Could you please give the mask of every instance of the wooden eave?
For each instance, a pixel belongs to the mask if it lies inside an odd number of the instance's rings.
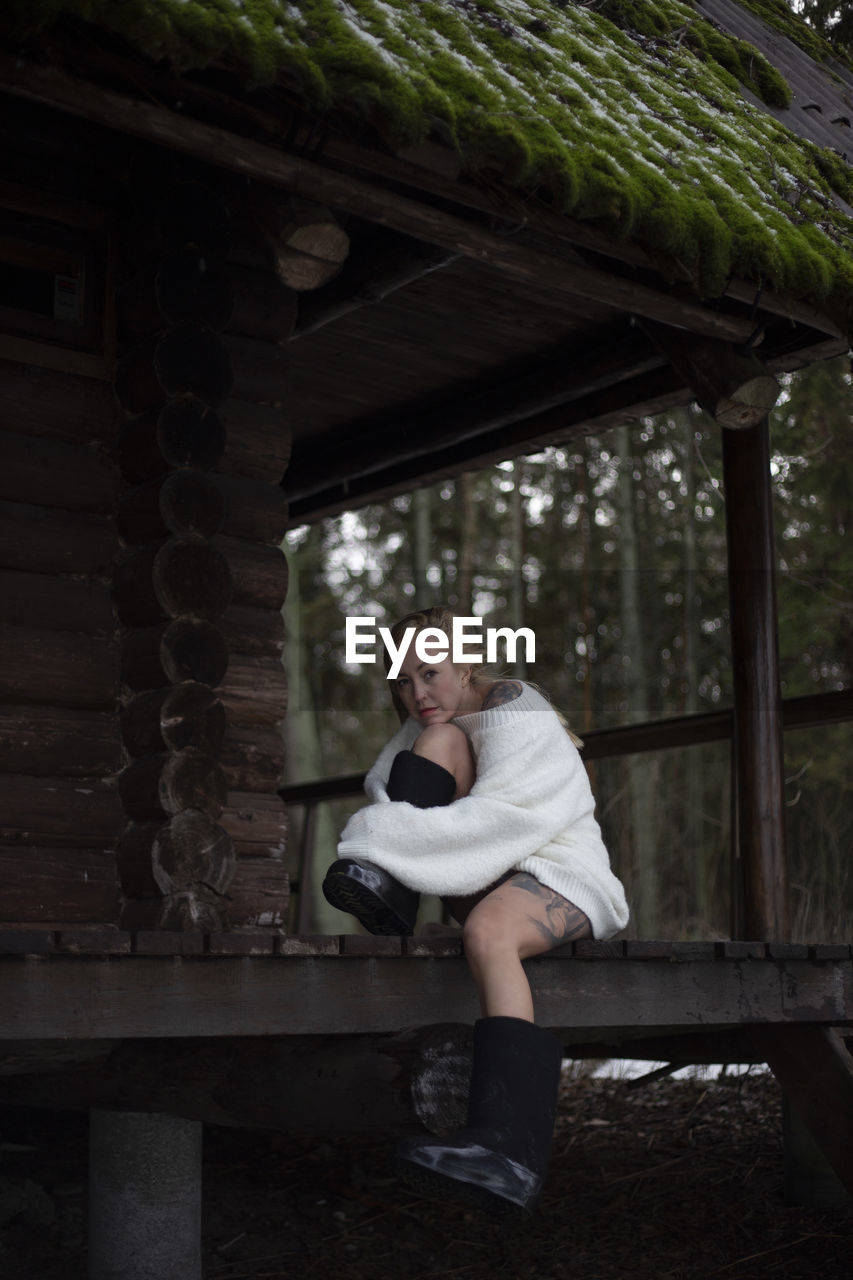
[[[318,128],[280,94],[273,111],[211,85],[212,77],[181,79],[89,43],[81,58],[89,80],[31,62],[0,57],[4,92],[221,170],[224,178],[279,188],[329,206],[345,221],[353,243],[352,257],[334,284],[304,298],[304,317],[289,345],[292,361],[286,410],[295,442],[285,486],[296,525],[483,465],[641,418],[693,398],[688,387],[640,326],[647,321],[757,351],[770,371],[784,371],[844,351],[849,344],[833,320],[806,304],[733,280],[722,298],[703,300],[672,265],[519,197],[517,193],[476,185],[453,172],[453,154],[434,147],[405,158]],[[396,282],[386,265],[396,256],[402,262]],[[133,84],[133,97],[113,86]]]

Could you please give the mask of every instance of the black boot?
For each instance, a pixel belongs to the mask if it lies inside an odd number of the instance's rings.
[[[323,893],[333,907],[354,915],[371,934],[412,936],[414,930],[419,904],[419,894],[403,885],[379,867],[365,860],[341,859],[331,865],[323,882]],[[398,753],[393,762],[387,787],[389,798],[394,801],[407,801],[417,807],[424,808],[446,805],[452,801],[456,786],[453,775],[435,762],[407,750]]]
[[[474,1057],[467,1125],[452,1137],[406,1140],[398,1146],[399,1171],[411,1187],[430,1197],[463,1199],[492,1210],[513,1206],[530,1213],[542,1189],[551,1145],[563,1048],[553,1035],[532,1023],[511,1017],[490,1017],[479,1020],[474,1027]]]

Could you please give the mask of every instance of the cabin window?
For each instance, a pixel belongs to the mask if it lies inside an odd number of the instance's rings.
[[[51,201],[46,195],[7,187],[0,188],[0,356],[38,365],[104,377],[110,376],[112,341],[108,295],[109,230],[105,214],[99,210]]]

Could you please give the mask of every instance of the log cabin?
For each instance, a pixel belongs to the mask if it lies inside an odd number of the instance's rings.
[[[779,0],[661,0],[655,5],[499,0],[486,4],[171,1],[7,3],[1,24],[0,381],[3,396],[0,547],[4,603],[0,676],[0,1008],[2,1097],[36,1105],[67,1104],[238,1123],[353,1122],[352,1090],[366,1097],[359,1123],[410,1117],[407,1085],[437,1024],[469,1023],[474,1014],[458,943],[288,935],[287,810],[283,785],[285,529],[695,399],[719,421],[724,439],[736,701],[726,728],[735,742],[736,830],[742,909],[731,943],[583,943],[530,964],[541,1016],[577,1055],[629,1051],[672,1061],[768,1060],[846,1186],[853,1186],[853,1075],[841,1032],[853,1025],[853,964],[848,944],[792,944],[788,935],[767,416],[778,395],[777,375],[848,350],[853,312],[852,70]],[[849,694],[801,712],[819,720],[850,717]],[[341,1065],[337,1085],[315,1086],[326,1054]],[[183,1063],[187,1088],[159,1087]]]

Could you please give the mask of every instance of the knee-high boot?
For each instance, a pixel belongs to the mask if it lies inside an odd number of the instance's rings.
[[[530,1213],[541,1192],[551,1147],[563,1047],[551,1033],[523,1019],[499,1016],[480,1019],[474,1026],[474,1056],[467,1125],[452,1137],[406,1140],[397,1146],[398,1166],[406,1182],[425,1195],[446,1199],[462,1198],[494,1210],[511,1205]]]
[[[341,859],[330,865],[323,884],[323,893],[332,906],[354,915],[371,934],[409,936],[413,935],[419,902],[419,892],[408,888],[377,866],[367,860]],[[456,789],[456,783],[452,773],[430,760],[407,750],[398,753],[393,762],[387,786],[388,797],[394,801],[407,801],[420,809],[450,804]]]

